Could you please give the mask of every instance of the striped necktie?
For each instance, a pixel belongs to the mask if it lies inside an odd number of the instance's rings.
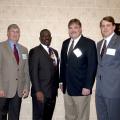
[[[74,45],[74,40],[73,40],[70,47],[68,53],[68,57],[70,55],[73,49]]]
[[[105,53],[107,48],[106,45],[106,41],[105,39],[102,50],[101,51],[101,55],[100,53],[101,57],[102,58]]]

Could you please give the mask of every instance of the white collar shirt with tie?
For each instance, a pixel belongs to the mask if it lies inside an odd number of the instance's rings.
[[[80,39],[81,38],[81,34],[78,38],[74,39],[74,43],[73,48],[74,48]],[[68,46],[67,55],[69,50],[69,49],[72,43],[73,39],[71,38]]]
[[[114,32],[108,37],[102,39],[104,39],[101,46],[100,53],[100,55],[105,41],[106,39],[106,47],[107,47],[109,43],[111,40],[111,39],[115,33]]]
[[[49,47],[41,43],[42,46],[49,55]],[[51,51],[53,52],[53,56],[55,60],[55,64],[57,65],[57,58],[54,52],[55,51]]]

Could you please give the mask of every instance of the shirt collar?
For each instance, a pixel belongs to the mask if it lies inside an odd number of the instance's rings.
[[[73,39],[71,37],[71,44],[73,40],[74,40],[74,48],[75,46],[78,42],[81,37],[81,35],[75,39]]]
[[[8,43],[11,49],[13,50],[14,48],[14,44],[15,44],[17,49],[19,50],[18,45],[19,47],[18,43],[13,42],[12,40],[8,39]]]
[[[49,53],[48,46],[45,45],[41,43],[42,47]]]
[[[14,46],[14,44],[18,45],[19,44],[12,41],[13,40],[8,39],[9,44],[13,46]]]
[[[103,39],[106,40],[106,44],[108,45],[111,39],[115,33],[113,32],[111,35]]]
[[[72,39],[70,40],[74,40],[74,42],[78,42],[81,37],[81,35],[75,39],[70,38]]]
[[[41,43],[41,44],[43,47],[47,48],[49,47],[45,45]]]

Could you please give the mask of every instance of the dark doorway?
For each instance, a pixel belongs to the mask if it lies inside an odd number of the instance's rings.
[[[120,23],[116,23],[115,25],[116,25],[115,33],[118,35],[120,35]]]

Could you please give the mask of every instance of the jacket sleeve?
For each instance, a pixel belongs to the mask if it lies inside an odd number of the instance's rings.
[[[91,44],[89,44],[87,54],[88,65],[87,72],[87,78],[85,82],[85,88],[92,89],[95,79],[97,68],[97,51],[96,47],[95,42],[91,42]]]
[[[39,83],[39,77],[38,73],[39,69],[39,57],[36,52],[36,51],[32,49],[31,51],[30,49],[29,56],[29,67],[30,79],[33,87],[35,91],[36,92],[41,91],[41,87]]]
[[[3,90],[2,77],[2,58],[1,49],[1,45],[0,48],[0,90]]]
[[[26,90],[30,91],[30,79],[29,72],[28,61],[29,60],[27,59],[25,63],[24,69],[25,77],[25,84],[24,89],[28,89]],[[27,58],[28,58],[28,50],[26,48],[26,52]]]
[[[59,87],[60,78],[59,75],[59,56],[57,51],[55,49],[55,53],[57,58],[57,68],[56,72],[57,84],[58,89]]]
[[[64,52],[65,54],[64,49],[64,43],[63,43],[61,51],[60,62],[60,83],[63,83],[65,80],[65,68],[66,64],[65,61],[65,57]]]

